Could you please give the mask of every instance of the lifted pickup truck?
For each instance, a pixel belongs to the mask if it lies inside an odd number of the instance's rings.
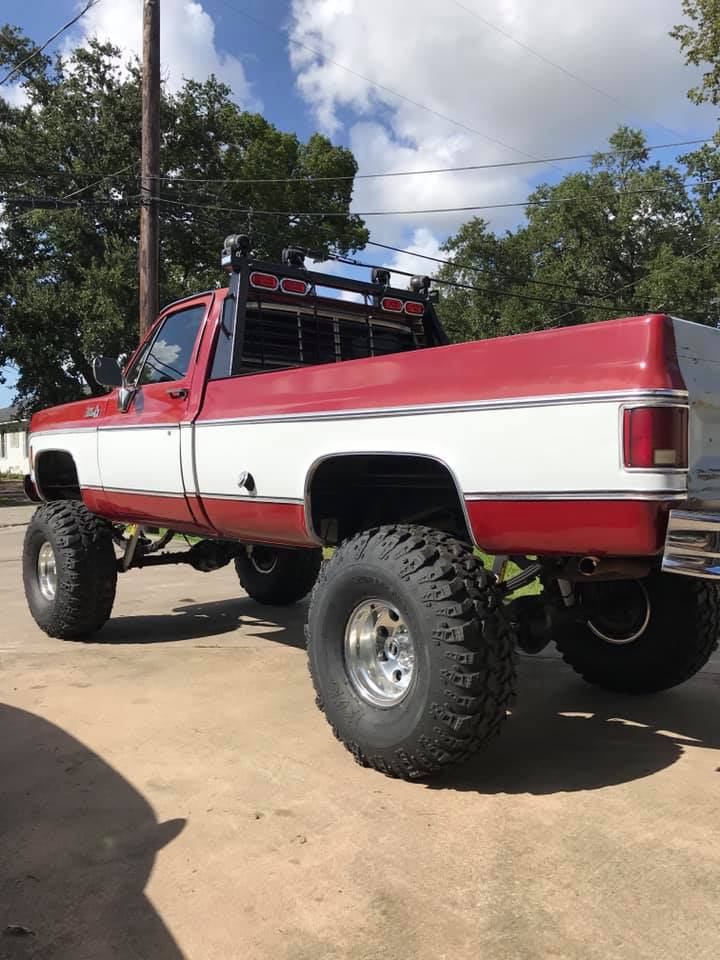
[[[82,638],[100,629],[111,613],[118,571],[180,561],[206,572],[233,562],[245,592],[264,604],[292,604],[312,590],[307,629],[309,664],[318,702],[336,734],[359,762],[396,777],[425,777],[464,759],[500,729],[514,690],[515,648],[535,653],[554,640],[569,665],[592,683],[629,694],[657,691],[685,681],[705,664],[716,645],[719,627],[720,511],[720,332],[660,314],[450,346],[436,316],[427,278],[413,278],[410,290],[393,288],[385,270],[366,282],[306,270],[302,251],[288,248],[281,264],[254,260],[245,237],[229,237],[222,254],[230,286],[185,299],[166,308],[122,374],[115,359],[96,360],[95,376],[111,393],[36,413],[31,422],[28,493],[42,502],[28,528],[24,550],[24,582],[30,610],[40,627],[55,638]],[[200,538],[188,550],[166,549],[175,530]],[[514,599],[513,592],[535,580],[541,591]],[[496,556],[491,570],[484,567],[479,551]],[[323,563],[322,547],[336,548]]]

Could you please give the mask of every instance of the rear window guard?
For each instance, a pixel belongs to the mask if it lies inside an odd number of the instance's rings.
[[[317,297],[298,303],[271,302],[256,298],[249,299],[239,317],[237,336],[242,336],[242,343],[235,346],[236,365],[231,365],[232,331],[227,328],[226,317],[231,311],[226,306],[211,375],[212,379],[307,366],[319,365],[415,350],[427,345],[422,321],[413,319],[399,323],[378,314],[368,305],[359,311],[337,309],[343,301],[324,299],[319,307]]]

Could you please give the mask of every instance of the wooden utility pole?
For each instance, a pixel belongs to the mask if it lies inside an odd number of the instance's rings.
[[[160,0],[144,0],[143,9],[142,119],[141,197],[139,251],[139,289],[140,309],[139,330],[141,340],[157,315],[159,308],[159,221],[158,203],[160,163],[160,129],[159,118],[160,96]]]

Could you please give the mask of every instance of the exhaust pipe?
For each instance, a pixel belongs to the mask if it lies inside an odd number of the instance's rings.
[[[639,579],[648,575],[651,568],[651,562],[645,559],[625,558],[601,558],[593,556],[587,556],[577,560],[576,571],[582,579]]]

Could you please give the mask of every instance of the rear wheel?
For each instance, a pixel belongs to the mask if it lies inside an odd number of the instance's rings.
[[[23,554],[23,578],[26,596],[31,613],[37,623],[48,635],[64,639],[84,638],[100,629],[110,615],[115,597],[117,568],[109,523],[90,513],[81,501],[60,500],[43,504],[35,513],[26,531]]]
[[[696,674],[705,664],[717,646],[720,629],[720,589],[716,584],[701,580],[656,572],[641,580],[613,581],[582,584],[578,590],[579,600],[593,610],[587,623],[573,623],[564,627],[556,642],[564,660],[588,682],[613,691],[631,693],[652,693],[678,685]]]
[[[287,605],[297,602],[311,591],[318,575],[322,561],[322,551],[318,549],[295,549],[261,545],[254,545],[238,555],[235,560],[235,567],[242,587],[252,598],[261,603],[271,605]]]
[[[501,728],[514,688],[515,672],[513,646],[494,577],[485,571],[469,546],[431,528],[404,526],[385,526],[359,534],[341,544],[322,572],[312,596],[307,629],[309,665],[319,704],[335,734],[361,765],[372,767],[390,776],[411,779],[434,774],[466,759]]]

